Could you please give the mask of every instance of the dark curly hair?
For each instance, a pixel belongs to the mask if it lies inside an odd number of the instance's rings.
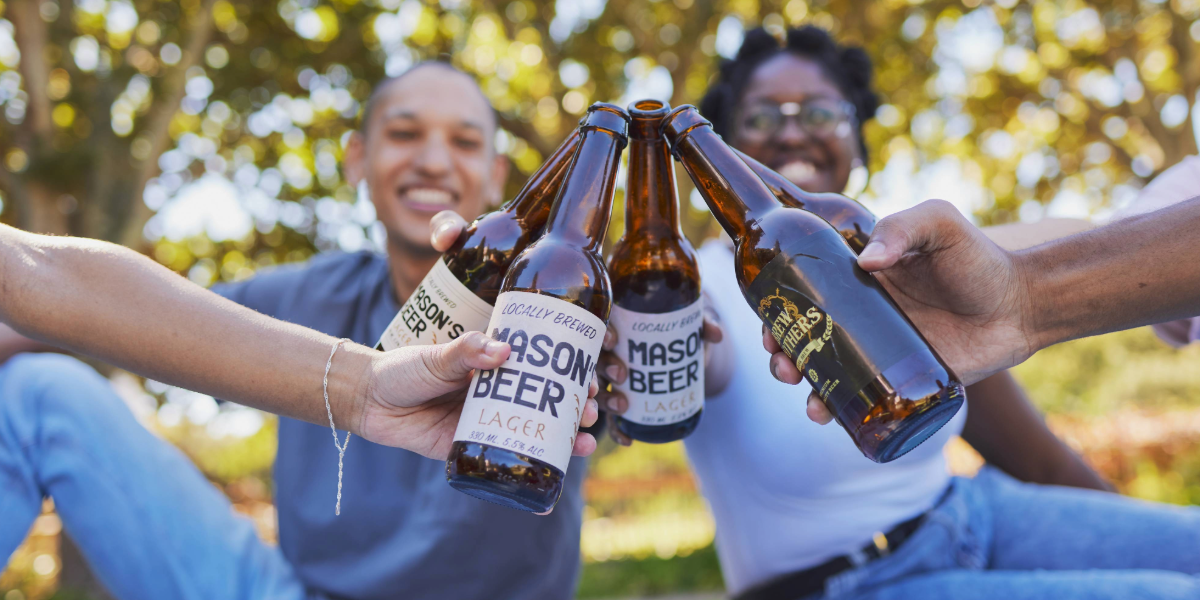
[[[873,66],[866,52],[858,46],[842,46],[824,29],[810,25],[797,28],[788,28],[784,43],[761,27],[747,31],[736,58],[722,62],[717,79],[708,90],[699,104],[699,110],[712,124],[717,133],[726,137],[731,133],[737,107],[753,74],[761,64],[781,53],[785,52],[809,59],[819,64],[827,77],[832,81],[855,108],[858,139],[863,160],[868,156],[862,133],[862,123],[874,117],[879,104],[879,97],[872,88]]]

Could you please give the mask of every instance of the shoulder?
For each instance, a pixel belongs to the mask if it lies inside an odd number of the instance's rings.
[[[283,299],[338,291],[357,296],[361,287],[387,275],[387,262],[384,256],[367,251],[353,253],[333,252],[320,254],[304,263],[284,265],[264,269],[251,278],[240,282],[218,284],[213,286],[213,291],[234,301],[268,314],[275,314]]]

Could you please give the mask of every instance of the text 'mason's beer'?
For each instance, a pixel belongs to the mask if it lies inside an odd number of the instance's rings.
[[[386,352],[404,346],[446,343],[469,331],[483,331],[490,318],[499,288],[511,261],[541,233],[570,161],[578,145],[578,133],[572,133],[532,176],[515,198],[500,209],[480,216],[459,237],[454,246],[447,250],[414,291],[381,336],[375,349]]]
[[[451,486],[470,495],[516,509],[545,514],[559,499],[606,328],[612,301],[610,280],[599,253],[608,223],[620,153],[626,144],[629,116],[617,106],[597,103],[590,107],[581,124],[579,146],[551,212],[543,235],[516,257],[505,278],[486,332],[511,346],[511,354],[500,368],[476,372],[467,390],[467,395],[447,464],[447,477]]]
[[[613,288],[613,306],[610,324],[618,336],[616,354],[627,366],[628,376],[623,384],[613,386],[625,394],[629,404],[627,412],[615,421],[615,427],[630,438],[651,443],[666,443],[687,437],[699,423],[704,399],[703,306],[701,297],[699,272],[694,250],[684,236],[680,226],[675,179],[669,151],[660,134],[661,122],[671,108],[658,100],[643,100],[632,103],[628,109],[631,118],[626,194],[626,230],[612,250],[608,266]]]
[[[725,144],[693,106],[675,109],[664,121],[663,134],[721,225],[736,243],[735,264],[742,293],[787,354],[866,457],[880,463],[895,460],[925,440],[954,416],[966,398],[962,385],[874,278],[857,266],[857,256],[839,233],[822,219],[806,211],[784,206],[738,155]]]
[[[868,242],[876,222],[875,216],[863,205],[844,195],[832,193],[814,193],[805,191],[777,172],[767,167],[756,160],[735,149],[735,151],[762,180],[777,198],[786,205],[811,212],[824,219],[839,231],[856,253],[862,252]]]

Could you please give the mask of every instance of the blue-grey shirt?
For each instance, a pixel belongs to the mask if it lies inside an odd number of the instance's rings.
[[[585,468],[582,459],[573,459],[562,498],[550,516],[536,516],[480,501],[453,490],[445,480],[445,462],[353,438],[345,456],[341,517],[334,514],[338,457],[328,427],[280,418],[278,451],[274,471],[280,547],[303,581],[315,592],[348,599],[403,598],[537,600],[573,598],[579,566],[579,537],[583,504],[580,487]],[[215,286],[215,292],[267,315],[373,347],[398,309],[385,257],[370,252],[322,254],[305,264],[267,270],[245,282]],[[306,400],[320,404],[321,397]]]

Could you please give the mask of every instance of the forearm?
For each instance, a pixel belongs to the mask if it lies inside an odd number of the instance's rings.
[[[152,378],[316,424],[327,422],[322,394],[322,377],[334,338],[308,329],[271,319],[200,288],[142,256],[119,246],[87,240],[35,236],[4,227],[0,234],[0,316],[16,330],[32,338],[95,357]],[[372,350],[346,343],[336,356],[330,374],[330,401],[340,428],[357,422],[356,407],[365,390]]]
[[[1200,261],[1196,260],[1200,239],[1200,199],[1194,199],[1159,211],[1134,217],[1087,232],[1047,243],[1015,254],[1029,300],[1024,328],[1034,337],[1039,348],[1067,340],[1192,316],[1200,314]]]
[[[0,365],[16,354],[30,352],[53,352],[59,350],[56,347],[27,337],[17,332],[7,325],[0,323]]]
[[[968,415],[962,434],[964,439],[974,447],[988,463],[1021,481],[1111,491],[1111,487],[1070,448],[1051,432],[1020,386],[1008,372],[1004,371],[967,387]]]

